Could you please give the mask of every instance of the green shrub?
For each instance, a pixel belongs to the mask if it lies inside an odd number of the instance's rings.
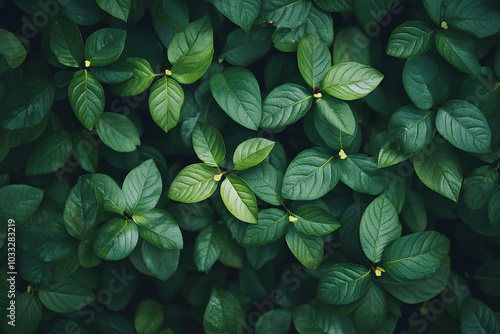
[[[156,334],[179,333],[378,333],[500,333],[500,241],[500,188],[498,180],[500,149],[500,2],[493,0],[95,0],[0,0],[0,256],[0,310],[4,333],[121,333]]]

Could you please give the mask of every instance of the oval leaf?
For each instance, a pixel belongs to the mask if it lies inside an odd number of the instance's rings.
[[[256,199],[254,194],[246,182],[236,175],[228,174],[225,180],[222,182],[220,191],[223,202],[230,212],[237,218],[245,222],[252,223],[257,223],[258,209]]]
[[[218,182],[213,178],[220,173],[216,168],[213,168],[204,164],[194,164],[186,167],[176,176],[172,183],[168,192],[168,197],[173,200],[180,202],[187,203],[199,202],[211,196],[217,188]]]

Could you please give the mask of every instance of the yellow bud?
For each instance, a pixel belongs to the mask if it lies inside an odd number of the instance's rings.
[[[32,287],[30,286],[27,287],[27,291],[29,294],[32,290]]]
[[[223,174],[222,173],[217,175],[216,175],[213,177],[215,181],[220,181],[222,177]]]
[[[316,93],[312,96],[314,96],[314,98],[322,98],[322,94],[320,93]]]
[[[381,273],[386,271],[383,268],[379,267],[378,267],[376,268],[375,269],[375,274],[378,278],[379,277],[383,274]]]
[[[446,21],[442,21],[441,25],[441,29],[442,28],[446,30],[448,29],[448,25]]]
[[[342,148],[339,152],[339,157],[343,160],[347,158],[347,156],[343,149]]]
[[[90,67],[91,63],[89,60],[85,60],[85,67],[88,67],[86,68]]]
[[[298,220],[298,218],[294,217],[291,215],[289,217],[289,221],[292,222],[294,222]]]
[[[167,69],[166,68],[165,73],[167,76],[173,75],[172,74],[171,70]]]

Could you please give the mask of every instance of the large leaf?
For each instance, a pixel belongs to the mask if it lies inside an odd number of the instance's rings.
[[[416,173],[419,178],[427,187],[452,200],[458,203],[459,194],[463,179],[460,161],[455,149],[451,145],[446,142],[439,143],[431,142],[427,147],[420,151],[414,158],[413,163]]]
[[[322,89],[334,97],[345,100],[353,100],[361,98],[367,95],[377,87],[385,76],[373,68],[368,66],[352,62],[347,62],[334,65],[327,72],[323,79],[322,85]]]
[[[104,112],[98,120],[96,126],[97,133],[102,142],[112,149],[118,152],[130,152],[136,150],[136,147],[141,144],[138,131],[134,123],[124,115],[110,112]]]
[[[7,317],[3,322],[3,329],[5,334],[16,334],[20,333],[29,334],[35,333],[42,318],[42,306],[38,297],[32,292],[26,292],[16,296],[14,300],[16,304],[14,304],[16,313],[15,317],[15,321],[12,321],[8,314]]]
[[[235,66],[248,66],[254,63],[266,55],[272,45],[271,39],[272,29],[270,28],[254,27],[247,33],[241,29],[237,29],[231,32],[227,36],[227,41],[221,55],[218,58],[219,62],[225,60],[229,63]]]
[[[258,165],[241,173],[240,177],[246,181],[257,197],[266,202],[277,206],[281,205],[281,192],[283,177],[283,173],[268,162],[264,161]]]
[[[330,233],[338,229],[340,226],[338,219],[321,207],[314,205],[304,205],[293,213],[293,217],[298,219],[292,222],[296,230],[301,233],[310,236],[322,236]]]
[[[388,311],[387,299],[384,290],[376,284],[372,282],[365,296],[361,300],[359,305],[354,312],[354,323],[358,334],[368,334],[372,333],[382,326],[382,325],[386,320],[385,318]]]
[[[50,48],[61,64],[72,67],[79,67],[84,55],[84,45],[82,37],[77,25],[73,22],[61,15],[59,15],[51,22],[50,33]]]
[[[279,209],[274,208],[271,208],[260,211],[259,214],[257,224],[248,225],[242,239],[242,246],[262,246],[278,239],[285,234],[289,224],[288,214]]]
[[[259,85],[255,77],[249,70],[242,68],[227,68],[222,71],[211,76],[210,83],[210,89],[215,99],[222,109],[235,121],[241,125],[253,130],[257,130],[260,124],[262,115],[262,105]]]
[[[181,110],[184,100],[184,92],[180,85],[173,79],[165,76],[159,80],[152,86],[148,102],[151,115],[156,124],[166,132],[176,126],[179,120]]]
[[[463,303],[460,312],[460,327],[463,334],[476,333],[489,333],[496,334],[500,333],[500,321],[494,312],[489,307],[479,300],[471,298],[466,298]]]
[[[101,194],[103,201],[103,208],[105,211],[112,212],[122,215],[126,209],[125,199],[122,191],[113,178],[105,174],[95,173],[90,176],[89,180]]]
[[[139,235],[137,226],[132,220],[128,219],[126,220],[122,218],[115,218],[103,225],[98,231],[95,237],[93,245],[93,249],[96,255],[107,261],[115,261],[124,259],[134,250],[137,244]]]
[[[91,73],[90,73],[85,69],[75,73],[70,83],[68,90],[68,95],[71,106],[75,114],[80,121],[89,131],[92,130],[98,121],[104,110],[105,104],[105,98],[104,91],[98,79]]]
[[[297,54],[299,71],[301,72],[302,76],[309,86],[314,89],[320,85],[326,72],[331,65],[331,54],[327,46],[322,43],[319,39],[312,35],[310,35],[300,40],[298,47]]]
[[[424,232],[419,232],[404,236],[394,241],[387,246],[383,254],[383,262],[382,266],[386,271],[390,275],[397,281],[408,281],[421,279],[436,272],[442,265],[448,256],[450,248],[450,242],[446,236],[434,231],[428,231]]]
[[[131,64],[132,68],[132,74],[130,78],[122,82],[110,87],[112,92],[118,95],[127,96],[131,96],[140,94],[146,90],[150,85],[155,77],[151,66],[147,60],[142,58],[136,57],[131,57],[126,60]]]
[[[480,75],[480,65],[478,57],[476,44],[472,38],[467,35],[451,30],[437,32],[435,43],[439,52],[447,61],[460,70],[471,75],[476,76]]]
[[[247,0],[235,2],[230,0],[209,0],[223,15],[239,26],[243,29],[248,33],[257,17],[261,4],[261,0]]]
[[[434,32],[432,28],[424,22],[420,21],[408,21],[397,27],[391,34],[388,43],[386,53],[389,55],[400,58],[406,58],[419,56],[426,53],[431,48],[433,40]]]
[[[198,235],[195,241],[194,246],[194,262],[198,270],[208,272],[220,256],[222,252],[223,242],[223,231],[221,231],[221,227],[214,224],[210,224],[201,230]]]
[[[127,207],[127,213],[130,215],[137,211],[144,211],[154,209],[160,198],[162,190],[162,181],[160,173],[153,160],[154,159],[149,159],[132,170],[126,177],[122,187]]]
[[[189,24],[185,31],[177,33],[174,37],[168,49],[168,59],[173,66],[171,69],[172,77],[181,83],[186,84],[192,83],[198,80],[203,75],[210,65],[214,51],[213,42],[213,34],[211,21],[208,16],[202,18]]]
[[[401,236],[402,227],[399,221],[397,212],[393,204],[385,194],[382,194],[369,204],[362,217],[360,224],[359,233],[362,247],[365,254],[370,261],[374,263],[380,262],[385,248],[389,243],[397,239]]]
[[[96,31],[89,36],[85,44],[85,59],[90,62],[90,66],[104,66],[112,63],[119,58],[124,48],[127,34],[125,30],[113,28],[105,28]]]
[[[192,142],[194,150],[199,159],[209,166],[215,167],[219,166],[224,159],[226,154],[226,149],[223,138],[218,130],[214,127],[205,123],[197,123],[194,129],[192,137]]]
[[[385,176],[382,171],[378,170],[378,166],[375,158],[359,154],[350,154],[344,159],[340,159],[340,180],[350,188],[356,191],[372,195],[378,195],[387,188],[388,184]]]
[[[446,11],[444,13],[444,20],[452,27],[463,31],[472,35],[477,38],[484,38],[500,32],[500,13],[492,7],[488,1],[480,0],[471,2],[466,0],[447,1]]]
[[[492,134],[486,119],[480,110],[476,107],[468,102],[460,100],[449,100],[440,107],[436,119],[436,127],[440,134],[452,144],[458,148],[473,153],[489,153],[491,150],[491,144]]]
[[[396,110],[391,117],[388,125],[389,129],[390,139],[393,147],[405,153],[410,153],[418,151],[426,147],[431,141],[434,136],[435,131],[434,118],[434,113],[429,110],[421,110],[411,105],[407,105]]]
[[[474,170],[464,181],[463,187],[464,191],[464,201],[467,207],[471,210],[477,210],[485,206],[488,202],[490,196],[498,183],[498,171],[491,167],[485,165]]]
[[[254,194],[246,182],[238,176],[232,174],[228,174],[223,182],[222,182],[220,191],[223,202],[230,212],[238,219],[250,223],[257,223],[258,213],[258,209],[256,199]]]
[[[80,309],[89,304],[95,297],[94,293],[87,287],[78,281],[71,279],[66,279],[57,283],[41,286],[38,290],[38,295],[42,304],[50,310],[59,313],[69,313]]]
[[[218,182],[213,178],[220,173],[217,169],[203,164],[194,164],[186,167],[180,171],[173,181],[168,192],[168,197],[173,200],[185,203],[199,202],[211,196],[217,188]]]
[[[337,99],[328,95],[321,97],[317,102],[316,105],[319,111],[322,115],[325,120],[330,124],[336,127],[341,131],[349,135],[354,136],[356,132],[357,128],[357,122],[355,117],[350,107],[346,102]]]
[[[369,288],[371,279],[370,276],[370,270],[360,265],[351,263],[340,263],[332,266],[324,273],[319,282],[316,296],[318,300],[328,304],[337,305],[346,305],[358,300],[365,295]]]
[[[245,325],[245,319],[244,314],[240,307],[236,298],[228,291],[216,288],[214,288],[210,296],[207,307],[206,307],[203,319],[203,328],[207,334],[238,333]]]
[[[135,212],[132,218],[138,226],[140,236],[158,248],[163,250],[170,249],[183,249],[183,240],[180,228],[179,227],[171,215],[169,215],[166,211],[158,209],[140,212]]]
[[[64,166],[71,153],[72,146],[70,137],[64,133],[57,133],[59,134],[54,134],[47,137],[36,146],[29,157],[26,166],[26,175],[42,175],[57,171],[59,169]]]
[[[273,148],[275,143],[271,141],[264,138],[253,138],[245,141],[236,147],[233,157],[233,161],[235,165],[234,170],[240,170],[247,169],[256,165],[262,162],[268,155]]]
[[[322,148],[311,148],[303,151],[294,158],[288,167],[284,176],[281,194],[283,198],[297,200],[311,200],[319,198],[323,196],[333,189],[338,182],[339,178],[338,166],[334,159],[335,156],[331,154],[326,150]]]
[[[312,270],[317,271],[322,262],[324,251],[323,240],[321,237],[311,236],[305,235],[298,232],[293,228],[289,228],[285,236],[287,244],[290,250],[299,261],[306,267]]]
[[[117,18],[126,22],[128,18],[131,8],[131,4],[132,0],[96,0],[96,1],[100,8]]]

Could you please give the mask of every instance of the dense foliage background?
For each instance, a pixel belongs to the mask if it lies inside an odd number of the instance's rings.
[[[500,2],[493,0],[56,0],[0,0],[0,311],[4,333],[270,333],[500,333],[500,189],[498,178],[500,143]]]

